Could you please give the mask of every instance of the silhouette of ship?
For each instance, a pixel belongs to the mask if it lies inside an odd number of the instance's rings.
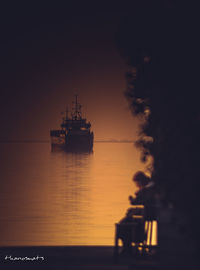
[[[57,150],[63,150],[69,152],[91,152],[93,149],[93,142],[94,136],[93,132],[90,131],[91,125],[85,118],[82,118],[81,107],[82,107],[80,103],[78,103],[78,97],[79,96],[75,95],[75,100],[72,104],[75,106],[72,108],[71,117],[68,117],[68,110],[66,110],[66,114],[61,125],[61,129],[59,130],[52,130],[50,131],[52,151]]]

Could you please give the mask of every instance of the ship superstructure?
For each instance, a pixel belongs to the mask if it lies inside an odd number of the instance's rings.
[[[71,117],[67,116],[69,115],[68,109],[66,110],[66,114],[61,124],[61,129],[59,130],[52,130],[50,131],[51,141],[52,150],[58,149],[62,149],[69,152],[91,152],[93,149],[93,142],[94,136],[93,131],[92,133],[90,129],[91,127],[90,121],[89,123],[85,118],[82,118],[81,105],[78,101],[78,97],[79,96],[75,95],[75,101],[73,102],[73,106],[71,114]]]

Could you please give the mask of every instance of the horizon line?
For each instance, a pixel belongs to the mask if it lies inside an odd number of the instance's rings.
[[[44,140],[32,139],[27,139],[23,140],[0,140],[0,143],[49,143],[52,141],[48,140]],[[134,140],[130,140],[126,139],[122,140],[112,139],[114,140],[104,139],[106,140],[99,139],[101,140],[95,140],[94,143],[134,143]]]

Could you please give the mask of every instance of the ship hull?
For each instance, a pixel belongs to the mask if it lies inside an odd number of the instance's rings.
[[[64,141],[59,143],[57,142],[51,143],[52,151],[57,151],[62,150],[68,152],[92,152],[93,150],[93,133],[86,135],[66,135],[66,137]]]
[[[67,135],[66,137],[66,141],[64,146],[64,150],[68,152],[91,152],[93,148],[93,134],[88,134],[90,135]]]

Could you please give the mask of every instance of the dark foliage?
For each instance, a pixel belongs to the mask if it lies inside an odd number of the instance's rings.
[[[134,175],[133,180],[140,189],[144,188],[145,186],[149,184],[150,180],[151,179],[142,172],[143,171],[139,171]]]
[[[142,152],[142,160],[147,161],[148,157],[152,157],[152,178],[160,192],[164,192],[167,200],[173,203],[174,207],[185,214],[191,227],[189,231],[196,239],[200,224],[200,213],[197,209],[198,207],[200,172],[199,166],[200,142],[200,107],[198,73],[198,55],[199,51],[198,44],[198,25],[196,15],[189,16],[189,10],[186,12],[178,11],[172,8],[166,9],[149,9],[142,8],[131,12],[129,17],[122,23],[121,28],[117,36],[117,43],[120,51],[127,61],[129,65],[129,70],[126,75],[127,81],[127,86],[126,95],[133,113],[143,118],[143,124],[141,125],[140,136],[137,144],[140,148]]]

